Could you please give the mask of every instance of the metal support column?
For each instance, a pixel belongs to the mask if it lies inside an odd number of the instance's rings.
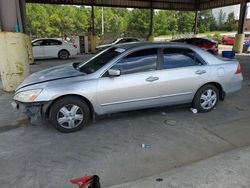
[[[153,1],[151,0],[151,4],[150,15],[150,23],[149,28],[150,26],[149,31],[149,35],[148,40],[150,41],[154,41],[154,28],[153,30],[154,24],[154,12],[153,5]]]
[[[91,13],[91,30],[90,43],[91,47],[90,45],[91,53],[95,53],[96,51],[97,41],[97,37],[95,31],[95,20],[94,9],[93,2],[92,0]]]
[[[247,16],[247,2],[248,1],[244,0],[241,2],[240,9],[240,15],[238,29],[238,34],[243,34],[245,29],[245,24]]]
[[[198,10],[196,10],[195,13],[195,17],[194,30],[194,35],[197,35],[198,33]]]
[[[91,30],[93,37],[95,34],[95,24],[94,17],[95,19],[94,12],[94,7],[92,4],[91,9]]]
[[[199,12],[198,9],[199,11],[200,1],[201,0],[196,0],[195,3],[195,10],[196,8],[195,13],[195,18],[194,22],[195,20],[194,27],[194,35],[197,35],[198,33],[198,23],[199,19],[198,21]]]
[[[238,27],[238,32],[235,37],[235,40],[233,50],[238,53],[241,53],[242,52],[244,40],[245,36],[244,37],[245,24],[247,16],[247,0],[243,0],[241,1],[240,10],[240,15]]]

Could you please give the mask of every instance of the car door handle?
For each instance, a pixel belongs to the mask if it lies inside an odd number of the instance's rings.
[[[198,70],[194,73],[200,75],[207,73],[206,72],[206,70]]]
[[[153,82],[159,80],[159,77],[155,77],[151,76],[147,78],[146,81],[149,82]]]

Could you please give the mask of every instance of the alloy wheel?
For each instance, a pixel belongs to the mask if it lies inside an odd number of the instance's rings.
[[[57,121],[61,127],[68,129],[72,129],[77,127],[81,124],[84,119],[84,115],[83,111],[79,106],[75,105],[65,105],[58,111],[57,116]]]
[[[211,89],[209,89],[204,92],[202,94],[200,98],[200,104],[203,109],[208,110],[212,109],[215,105],[217,101],[217,95],[215,91]]]

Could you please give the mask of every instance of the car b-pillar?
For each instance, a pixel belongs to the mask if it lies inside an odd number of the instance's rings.
[[[1,79],[4,91],[10,92],[15,90],[18,86],[25,78],[29,73],[29,64],[33,63],[32,49],[31,44],[30,38],[25,33],[25,0],[0,0],[0,67]]]

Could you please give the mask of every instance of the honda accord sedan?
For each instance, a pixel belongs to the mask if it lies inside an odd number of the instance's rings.
[[[243,79],[239,62],[236,60],[222,60],[207,52],[197,47],[188,44],[172,43],[159,43],[139,42],[137,43],[130,43],[113,46],[101,52],[92,58],[84,62],[62,65],[50,68],[33,74],[26,78],[22,84],[18,87],[15,93],[13,106],[17,108],[25,110],[29,118],[46,118],[50,120],[56,129],[62,132],[73,132],[81,129],[92,119],[97,115],[139,109],[161,106],[181,104],[190,104],[200,112],[207,112],[212,110],[220,100],[223,100],[227,96],[241,89]]]

